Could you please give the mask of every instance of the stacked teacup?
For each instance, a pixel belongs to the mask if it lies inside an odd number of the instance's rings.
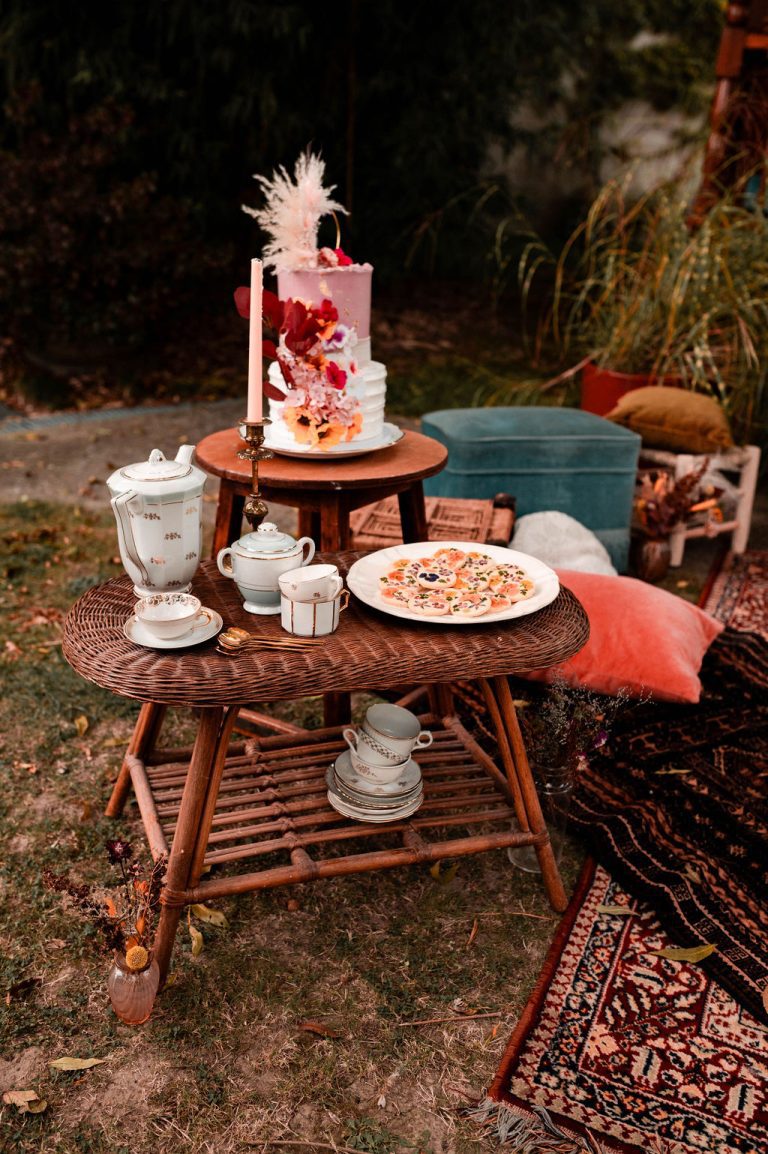
[[[349,748],[339,756],[327,774],[328,798],[331,805],[345,816],[361,821],[380,822],[399,820],[415,812],[423,801],[423,785],[420,767],[412,758],[413,751],[427,748],[432,742],[432,735],[421,727],[419,719],[407,709],[388,703],[378,703],[369,707],[362,725],[343,729],[343,736]]]
[[[343,588],[343,581],[336,566],[329,564],[314,564],[290,570],[280,575],[278,579],[281,598],[281,625],[288,633],[304,637],[320,637],[334,632],[338,626],[340,614],[346,607],[350,593]]]

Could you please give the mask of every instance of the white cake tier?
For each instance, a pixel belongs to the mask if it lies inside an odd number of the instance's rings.
[[[354,440],[381,437],[383,427],[386,392],[386,368],[383,363],[371,361],[354,374],[348,373],[344,392],[359,402],[363,425]],[[270,438],[278,442],[294,442],[293,433],[285,423],[282,416],[284,403],[269,399],[269,417],[272,422],[270,430]],[[285,390],[286,386],[278,362],[272,362],[269,367],[269,381],[278,388]]]

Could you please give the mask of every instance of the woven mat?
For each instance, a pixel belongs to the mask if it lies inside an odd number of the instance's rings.
[[[700,672],[703,688],[700,704],[688,706],[653,703],[619,715],[608,758],[593,757],[574,794],[571,816],[573,830],[584,838],[589,849],[634,896],[648,901],[678,946],[712,945],[717,949],[701,964],[739,1003],[764,1020],[763,996],[768,984],[768,908],[765,901],[768,834],[768,645],[765,631],[768,590],[768,554],[755,552],[729,558],[705,602],[727,625],[710,649]]]
[[[765,1070],[768,1063],[768,1030],[707,976],[702,967],[666,959],[652,952],[674,944],[663,931],[650,908],[636,901],[600,867],[588,862],[546,961],[540,981],[511,1040],[487,1100],[475,1113],[490,1135],[530,1154],[547,1151],[644,1151],[656,1154],[755,1154],[768,1148],[768,1117],[765,1094]],[[611,909],[634,910],[633,915],[611,913]]]

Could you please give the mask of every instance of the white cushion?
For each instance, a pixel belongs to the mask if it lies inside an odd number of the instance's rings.
[[[535,557],[549,566],[605,575],[616,575],[617,571],[612,564],[606,548],[591,530],[567,514],[552,510],[523,515],[517,522],[510,547]]]

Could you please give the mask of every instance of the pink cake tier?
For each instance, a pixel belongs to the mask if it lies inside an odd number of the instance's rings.
[[[356,401],[362,418],[362,425],[352,440],[368,440],[381,437],[383,430],[386,390],[386,366],[371,359],[370,326],[372,268],[370,264],[354,264],[342,267],[288,270],[277,272],[278,295],[281,300],[296,299],[318,307],[324,299],[330,299],[338,310],[340,324],[351,330],[348,342],[343,349],[326,348],[326,355],[348,373],[344,392]],[[284,446],[295,441],[293,434],[282,418],[284,403],[270,400],[269,415],[271,421],[270,442]],[[281,390],[285,385],[279,365],[275,361],[270,365],[269,378]]]

